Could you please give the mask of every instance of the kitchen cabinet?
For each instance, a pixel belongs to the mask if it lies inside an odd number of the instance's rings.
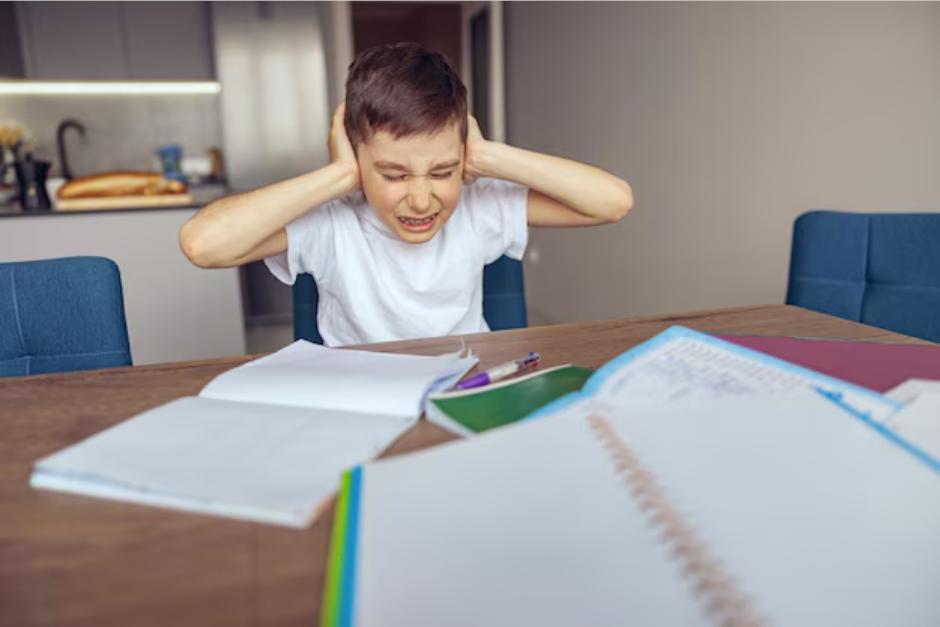
[[[208,80],[213,78],[212,48],[207,2],[70,2],[16,2],[26,79],[109,80]]]
[[[127,43],[127,63],[131,78],[157,80],[210,80],[214,78],[208,4],[204,2],[132,2],[122,2],[124,19],[124,32]]]
[[[23,45],[26,77],[36,79],[119,79],[126,78],[121,17],[117,3],[101,2],[21,2],[17,4]]]
[[[0,79],[23,78],[24,74],[21,41],[17,26],[16,11],[12,2],[0,2]]]

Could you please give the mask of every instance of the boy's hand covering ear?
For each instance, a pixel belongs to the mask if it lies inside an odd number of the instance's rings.
[[[478,160],[481,153],[487,142],[483,137],[479,125],[473,116],[468,114],[468,130],[465,148],[465,160],[463,174],[463,182],[467,184],[471,183],[481,176],[486,176],[478,164]]]
[[[345,108],[345,101],[337,107],[334,114],[328,140],[328,149],[331,161],[346,166],[353,175],[354,183],[350,191],[354,191],[360,187],[360,175],[357,158],[346,131],[344,122]]]

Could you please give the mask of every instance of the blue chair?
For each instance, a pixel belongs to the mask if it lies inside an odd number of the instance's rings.
[[[0,263],[0,376],[16,376],[132,365],[124,311],[120,274],[117,265],[111,260],[99,257],[73,257],[67,258],[8,263]]]
[[[524,290],[523,267],[520,261],[504,256],[484,268],[483,285],[483,315],[492,330],[501,330],[528,326]],[[293,287],[294,339],[304,339],[322,344],[323,340],[319,333],[317,323],[318,291],[313,277],[308,274],[300,274],[297,278]]]
[[[940,343],[940,214],[869,214],[826,211],[811,211],[800,216],[794,224],[789,280],[786,303]]]

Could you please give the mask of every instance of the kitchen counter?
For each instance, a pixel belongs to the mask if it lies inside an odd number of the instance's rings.
[[[0,205],[0,218],[15,217],[28,217],[74,215],[85,215],[92,213],[143,212],[200,208],[231,193],[226,185],[219,184],[191,185],[189,191],[193,198],[191,202],[178,205],[172,205],[153,207],[137,207],[98,209],[80,209],[63,211],[49,210],[24,212],[18,203]]]
[[[120,270],[131,353],[135,365],[240,355],[245,353],[240,268],[202,269],[191,264],[179,249],[178,236],[180,227],[198,210],[192,205],[167,211],[143,210],[121,210],[17,213],[31,219],[7,220],[0,224],[0,262],[5,262],[87,255],[104,256],[116,262]],[[68,219],[59,218],[66,213],[73,215]],[[222,195],[217,188],[214,196]]]

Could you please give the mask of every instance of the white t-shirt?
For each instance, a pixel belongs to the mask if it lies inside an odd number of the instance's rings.
[[[266,266],[282,283],[293,284],[298,273],[313,274],[319,291],[318,328],[326,344],[332,346],[489,331],[482,312],[482,268],[504,254],[521,260],[528,240],[526,213],[527,188],[516,183],[493,179],[479,179],[472,184],[463,186],[459,204],[445,225],[430,241],[420,244],[404,243],[376,216],[361,192],[332,200],[287,225],[288,251],[265,259]]]

